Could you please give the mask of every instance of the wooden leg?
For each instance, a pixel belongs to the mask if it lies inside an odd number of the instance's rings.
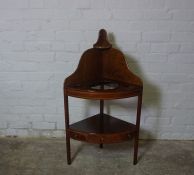
[[[135,134],[134,141],[134,157],[133,164],[136,165],[137,164],[138,150],[138,141],[139,143],[138,139],[139,141],[138,134]]]
[[[71,162],[71,157],[70,144],[70,138],[68,133],[66,131],[66,146],[67,158],[67,162],[70,166]]]
[[[142,94],[138,95],[138,100],[137,109],[136,124],[136,129],[137,129],[135,134],[134,141],[134,157],[133,164],[135,165],[137,164],[138,156],[138,148],[139,136],[140,120],[141,112],[142,98]]]
[[[70,166],[71,162],[71,156],[70,141],[70,137],[68,132],[69,124],[69,114],[68,101],[68,97],[64,92],[64,100],[65,114],[65,121],[66,135],[66,148],[67,158],[67,162]]]

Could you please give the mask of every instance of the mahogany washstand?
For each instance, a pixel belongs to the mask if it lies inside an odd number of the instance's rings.
[[[118,143],[134,138],[134,157],[133,164],[137,163],[139,133],[142,98],[143,84],[140,78],[135,75],[128,69],[124,56],[122,52],[112,47],[112,46],[107,39],[107,33],[103,28],[99,32],[99,36],[97,42],[93,46],[93,48],[86,50],[81,57],[79,64],[75,72],[65,79],[64,86],[64,99],[65,115],[66,137],[67,159],[68,164],[71,164],[70,139],[78,140],[96,144],[100,144],[101,149],[104,144]],[[104,100],[109,100],[126,98],[138,96],[137,106],[136,123],[134,124],[124,121],[106,114],[104,114]],[[69,117],[68,96],[86,99],[99,100],[100,102],[100,113],[90,117],[72,124],[69,124]]]

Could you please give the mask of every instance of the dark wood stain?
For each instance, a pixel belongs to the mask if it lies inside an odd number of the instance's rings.
[[[77,140],[99,144],[101,149],[104,144],[116,143],[128,140],[134,137],[134,164],[137,164],[138,146],[139,132],[142,100],[143,84],[140,78],[135,75],[128,68],[124,56],[122,52],[112,47],[112,46],[107,39],[107,32],[102,28],[99,33],[99,38],[92,48],[85,51],[81,57],[79,64],[75,72],[65,79],[64,86],[64,95],[65,117],[66,135],[67,157],[68,164],[71,164],[70,141],[71,138]],[[135,125],[108,115],[104,114],[104,100],[119,99],[133,97],[138,96],[137,111],[136,122]],[[68,96],[87,99],[100,100],[100,113],[96,115],[70,125],[69,124]]]

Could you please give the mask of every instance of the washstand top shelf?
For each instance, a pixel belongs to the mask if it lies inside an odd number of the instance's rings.
[[[71,96],[88,99],[114,99],[125,98],[133,96],[137,96],[141,91],[142,93],[143,85],[141,79],[131,72],[129,69],[125,59],[123,53],[117,49],[113,48],[107,39],[107,33],[103,28],[99,32],[99,36],[97,42],[93,46],[93,48],[86,50],[81,57],[79,64],[75,72],[65,79],[64,85],[64,89],[67,94]]]

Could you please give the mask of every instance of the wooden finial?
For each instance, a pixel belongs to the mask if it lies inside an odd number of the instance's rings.
[[[107,39],[107,33],[105,29],[101,29],[99,32],[98,40],[97,41],[93,46],[94,48],[103,49],[108,49],[112,47],[112,46]]]

